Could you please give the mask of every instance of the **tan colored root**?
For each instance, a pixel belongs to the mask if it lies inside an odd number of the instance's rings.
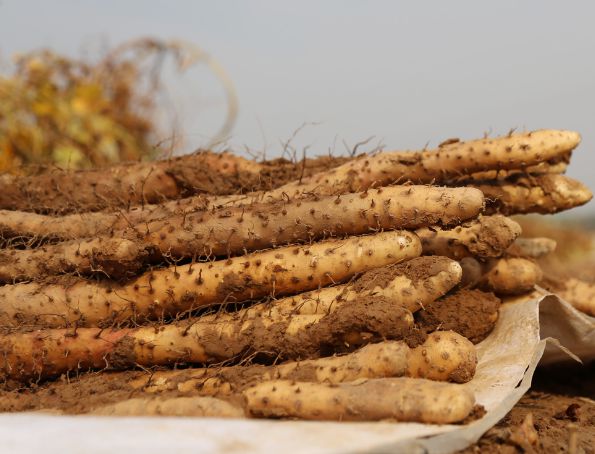
[[[442,255],[459,260],[467,256],[488,257],[500,257],[521,233],[521,227],[515,221],[500,215],[493,216],[483,216],[476,220],[465,223],[450,230],[446,230],[438,228],[425,228],[417,229],[416,233],[422,241],[423,253],[427,255]]]
[[[289,362],[273,366],[251,365],[178,370],[157,371],[149,376],[142,376],[128,382],[131,388],[149,393],[160,393],[174,391],[186,394],[196,394],[214,396],[229,396],[259,382],[278,379],[335,384],[355,381],[365,378],[379,378],[404,376],[462,383],[470,380],[474,376],[477,359],[474,346],[466,338],[450,331],[432,333],[421,346],[411,349],[402,341],[385,341],[380,343],[366,345],[354,352],[343,355],[296,362]]]
[[[144,367],[185,363],[215,363],[245,356],[255,351],[290,359],[317,357],[322,349],[341,350],[348,346],[356,347],[380,339],[402,339],[414,323],[411,312],[397,305],[391,300],[363,292],[350,304],[342,304],[329,313],[312,315],[295,315],[290,318],[244,311],[218,314],[162,326],[114,329],[87,328],[38,330],[31,332],[6,334],[0,340],[0,349],[3,353],[0,376],[20,381],[44,378],[71,371],[99,368],[125,369],[139,365]]]
[[[349,354],[302,361],[293,361],[267,366],[256,364],[154,371],[108,371],[72,376],[69,382],[51,382],[28,390],[24,393],[5,391],[0,394],[0,411],[65,410],[70,413],[86,413],[106,404],[111,404],[134,397],[143,398],[159,396],[159,402],[173,396],[179,397],[210,396],[238,403],[237,396],[246,388],[264,381],[280,379],[335,384],[370,378],[405,376],[423,377],[440,381],[449,380],[459,382],[469,380],[474,374],[476,359],[475,347],[467,340],[453,332],[438,332],[430,336],[424,344],[411,350],[404,341],[386,341],[367,345]],[[436,361],[429,364],[419,359],[430,358]],[[71,392],[63,393],[66,387]]]
[[[166,254],[177,258],[195,255],[232,255],[290,243],[311,241],[330,236],[343,235],[358,235],[380,230],[410,229],[433,224],[452,225],[477,216],[483,208],[483,197],[480,192],[423,186],[381,188],[360,193],[331,197],[312,196],[297,200],[284,200],[268,203],[260,203],[232,208],[224,208],[176,217],[151,224],[138,226],[137,231],[143,242]]]
[[[407,260],[421,255],[420,240],[411,232],[384,232],[369,236],[353,237],[342,240],[329,240],[302,246],[292,246],[256,253],[227,260],[197,263],[149,272],[126,284],[120,284],[74,280],[51,284],[35,283],[0,286],[0,323],[4,326],[21,326],[26,325],[52,327],[75,326],[107,326],[127,322],[139,322],[181,314],[207,305],[237,302],[298,293],[344,281],[363,271]]]
[[[357,383],[334,385],[277,380],[256,385],[244,391],[246,411],[256,417],[296,417],[301,419],[347,421],[372,421],[388,419],[400,421],[445,424],[461,421],[471,413],[475,403],[473,393],[460,385],[434,382],[429,380],[408,378],[386,378],[367,380]]]
[[[416,184],[438,182],[446,182],[461,175],[488,170],[515,169],[533,165],[566,154],[577,146],[581,140],[579,134],[572,131],[540,130],[522,134],[515,134],[494,139],[484,139],[465,142],[452,142],[444,144],[437,149],[414,152],[382,152],[372,156],[362,156],[327,172],[317,174],[298,182],[289,183],[265,194],[266,197],[280,198],[284,193],[291,197],[312,192],[319,194],[336,194],[361,191],[374,186],[383,186],[399,182],[411,181]]]
[[[196,396],[190,397],[150,398],[152,397],[133,398],[97,408],[90,414],[105,416],[170,416],[203,417],[242,418],[245,414],[242,408],[227,401],[211,397]]]
[[[571,158],[571,152],[558,158],[556,158],[530,166],[522,168],[505,170],[490,170],[481,172],[473,173],[470,175],[465,175],[456,180],[457,182],[484,181],[505,180],[514,177],[545,174],[547,173],[554,174],[562,174],[566,172]]]
[[[437,330],[451,330],[463,336],[475,344],[485,339],[492,331],[498,319],[501,301],[491,293],[474,290],[460,289],[429,304],[421,311],[416,314],[416,325],[422,334],[431,333]]]
[[[380,343],[366,345],[354,352],[343,355],[300,361],[292,361],[277,365],[270,366],[256,365],[217,367],[177,370],[158,371],[148,376],[142,376],[128,383],[134,389],[140,389],[149,393],[159,393],[173,391],[192,394],[197,392],[202,395],[229,396],[259,382],[276,379],[298,380],[311,382],[334,383],[348,382],[364,378],[376,378],[400,376],[406,375],[411,350],[404,341],[385,341]],[[473,350],[469,349],[469,354],[474,355]]]
[[[484,273],[479,281],[478,286],[484,290],[491,291],[499,295],[511,295],[529,292],[534,289],[534,286],[542,279],[543,274],[539,266],[534,262],[524,258],[508,257],[497,259],[490,259],[484,266]]]
[[[563,282],[554,292],[577,309],[587,314],[595,317],[595,284],[574,278],[567,278]]]
[[[217,186],[221,188],[223,182],[228,181],[225,193],[234,193],[243,187],[250,190],[258,187],[260,164],[229,153],[219,153],[203,152],[155,162],[133,163],[122,164],[103,169],[75,171],[49,170],[34,176],[9,178],[0,180],[0,209],[64,213],[84,211],[96,211],[104,209],[124,208],[145,203],[158,203],[167,199],[178,198],[202,192],[209,193],[214,189],[210,174],[216,174],[221,180]]]
[[[486,214],[500,213],[506,215],[533,213],[551,214],[570,209],[587,203],[592,197],[592,193],[586,186],[579,182],[563,175],[547,174],[539,176],[515,179],[511,181],[491,184],[476,184],[472,186],[481,190],[486,198]]]
[[[173,200],[166,203],[140,206],[116,211],[92,212],[69,214],[62,216],[46,215],[23,211],[0,210],[0,245],[25,244],[32,241],[39,243],[53,242],[65,240],[79,240],[83,238],[90,238],[102,235],[114,236],[117,232],[140,224],[144,224],[169,218],[189,212],[204,211],[213,207],[211,200],[202,195],[189,198]]]
[[[248,315],[265,314],[269,317],[277,317],[281,319],[298,315],[313,315],[329,313],[341,305],[351,304],[353,300],[364,294],[374,297],[381,297],[391,300],[394,304],[405,308],[413,313],[448,292],[459,283],[462,273],[460,265],[456,262],[445,257],[418,257],[399,264],[389,265],[385,267],[367,272],[351,283],[329,287],[268,302],[264,304],[257,304],[245,310]]]
[[[382,188],[363,193],[332,197],[312,198],[296,201],[287,201],[177,215],[164,220],[140,225],[122,232],[115,232],[112,237],[95,238],[92,242],[93,248],[101,251],[103,262],[131,264],[138,267],[151,258],[168,257],[175,259],[190,257],[230,256],[290,243],[307,242],[337,235],[358,235],[374,231],[416,227],[435,224],[451,225],[478,215],[484,203],[481,191],[470,188],[443,188],[420,186]],[[12,256],[10,262],[17,262],[17,266],[8,268],[4,274],[0,266],[0,281],[26,280],[63,272],[75,271],[81,274],[88,274],[99,269],[115,279],[129,274],[130,267],[123,266],[120,274],[117,266],[105,267],[95,260],[92,267],[86,253],[80,253],[82,242],[78,240],[46,246],[42,249],[11,250],[3,254]],[[120,237],[136,243],[137,257],[129,257],[130,248],[119,247]],[[58,262],[53,266],[48,266],[48,262]]]
[[[6,283],[43,278],[47,276],[69,273],[86,274],[96,273],[108,276],[128,277],[133,276],[147,260],[150,250],[138,246],[137,242],[124,239],[109,238],[105,239],[76,240],[72,242],[46,245],[33,249],[0,249],[0,283]]]
[[[511,246],[506,251],[507,255],[512,256],[532,258],[537,259],[549,255],[555,251],[557,244],[555,240],[543,237],[538,237],[536,238],[517,238]]]

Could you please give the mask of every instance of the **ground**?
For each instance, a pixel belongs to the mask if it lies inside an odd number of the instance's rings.
[[[519,452],[538,453],[557,453],[586,454],[595,453],[595,361],[585,366],[574,364],[537,369],[531,389],[519,402],[506,417],[490,430],[476,443],[459,454],[468,454],[515,453]]]

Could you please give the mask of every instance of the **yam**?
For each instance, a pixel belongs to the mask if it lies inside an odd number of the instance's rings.
[[[117,369],[183,364],[207,364],[246,357],[256,353],[268,354],[274,358],[303,359],[318,357],[326,350],[335,351],[385,339],[402,339],[413,325],[412,313],[383,297],[362,296],[350,304],[341,305],[328,314],[308,315],[296,315],[288,319],[257,314],[251,317],[242,312],[221,314],[216,317],[197,318],[167,325],[117,329],[86,328],[70,329],[51,329],[7,334],[0,338],[0,350],[4,353],[0,362],[0,379],[11,379],[19,381],[38,380],[68,372],[110,368]]]
[[[476,220],[462,224],[450,230],[434,227],[417,229],[416,233],[422,241],[423,255],[441,255],[459,260],[467,256],[486,257],[500,257],[521,233],[521,227],[513,220],[500,215],[493,216],[483,216]]]
[[[144,398],[138,397],[102,406],[90,412],[91,414],[103,416],[156,416],[201,417],[236,418],[240,418],[245,416],[243,409],[227,401],[211,397],[196,396],[194,397]]]
[[[479,283],[479,288],[496,293],[498,295],[512,295],[526,293],[534,289],[535,285],[541,281],[543,274],[539,265],[529,259],[517,257],[504,257],[499,259],[490,259],[484,266],[484,273]]]
[[[319,194],[337,194],[362,191],[374,186],[383,186],[410,181],[415,184],[438,182],[446,182],[461,175],[488,170],[515,169],[530,166],[566,154],[574,149],[580,142],[580,136],[577,132],[550,130],[540,130],[527,133],[510,135],[494,139],[483,139],[466,142],[450,141],[437,149],[412,152],[381,152],[371,156],[362,156],[327,172],[320,173],[298,181],[286,184],[265,194],[264,197],[280,198],[284,193],[290,197],[311,192]]]
[[[356,298],[364,294],[373,297],[382,297],[391,300],[395,304],[405,308],[413,313],[448,292],[459,283],[462,276],[462,270],[458,263],[445,257],[418,257],[399,264],[389,265],[366,272],[352,283],[329,287],[252,306],[245,312],[251,314],[265,314],[269,316],[288,317],[296,315],[312,315],[328,313],[343,304],[348,304]]]
[[[45,245],[32,249],[0,249],[0,283],[13,283],[26,280],[38,280],[53,275],[72,273],[81,274],[99,274],[111,277],[131,277],[148,261],[148,257],[152,252],[149,248],[145,248],[137,242],[121,238],[96,238],[87,240],[76,240],[66,243]]]
[[[520,294],[532,291],[534,287],[541,281],[543,274],[538,264],[528,258],[506,255],[502,257],[480,261],[473,257],[466,257],[459,262],[462,269],[462,277],[460,287],[470,289],[477,288],[489,292],[493,292],[499,296],[504,296]]]
[[[32,279],[73,271],[79,274],[104,273],[113,278],[124,277],[147,262],[164,259],[201,258],[241,255],[248,252],[293,243],[310,242],[328,237],[365,234],[376,231],[403,228],[410,229],[432,224],[451,225],[478,215],[483,205],[483,196],[480,191],[470,188],[440,188],[421,186],[383,188],[363,193],[333,197],[309,198],[297,201],[286,201],[174,216],[162,221],[148,223],[108,236],[86,241],[76,240],[45,246],[41,249],[12,249],[0,252],[0,282]],[[139,257],[129,255],[134,249]],[[121,246],[129,242],[134,248]],[[116,265],[121,262],[121,269]]]
[[[534,213],[551,214],[570,209],[584,204],[591,200],[592,194],[588,188],[578,181],[563,175],[545,174],[541,176],[517,178],[507,181],[488,184],[477,184],[473,186],[481,190],[486,198],[486,214],[493,214],[497,213],[508,215]]]
[[[415,357],[427,356],[427,348],[439,356],[437,364],[421,363],[423,377],[438,380],[467,380],[473,376],[476,362],[475,346],[461,336],[451,332],[435,333],[434,342],[429,339],[425,344],[411,349],[403,341],[385,341],[375,344],[369,344],[351,353],[310,360],[288,362],[266,366],[257,364],[164,370],[103,371],[99,373],[81,374],[68,380],[59,380],[24,389],[21,384],[14,391],[0,390],[0,411],[50,411],[76,413],[87,413],[109,404],[114,404],[136,397],[141,403],[153,396],[159,396],[160,402],[171,397],[215,397],[238,403],[237,396],[248,387],[263,381],[279,379],[335,384],[360,380],[364,378],[377,378],[403,376],[420,376],[419,371],[412,368]],[[143,409],[135,406],[142,413]]]
[[[444,424],[460,422],[470,414],[475,404],[473,393],[468,389],[459,385],[412,378],[384,378],[337,385],[277,380],[257,384],[243,392],[245,399],[245,410],[253,417],[289,417],[310,420],[356,421],[373,421],[389,419],[399,421]]]
[[[75,278],[64,278],[54,283],[35,282],[0,286],[0,324],[4,326],[19,326],[26,325],[52,327],[77,326],[112,326],[124,323],[136,323],[176,316],[208,305],[239,302],[298,293],[345,281],[363,271],[407,260],[421,255],[420,240],[412,233],[405,231],[393,231],[341,240],[329,240],[302,246],[292,246],[259,252],[231,259],[209,262],[201,262],[151,271],[127,283],[91,282]]]
[[[465,175],[461,176],[455,180],[457,184],[473,181],[484,181],[505,180],[515,177],[532,175],[551,174],[562,174],[566,172],[571,157],[571,153],[567,153],[555,158],[531,166],[521,167],[517,169],[497,170],[491,170],[473,173],[470,175]],[[452,184],[453,182],[448,183]]]
[[[69,171],[58,169],[48,170],[37,175],[11,177],[0,180],[0,208],[12,210],[65,213],[121,208],[148,203],[158,203],[168,199],[178,198],[202,192],[208,193],[213,190],[215,177],[219,189],[225,193],[232,194],[243,188],[250,190],[258,187],[260,164],[229,153],[200,152],[195,154],[153,162],[127,163],[101,169]]]
[[[474,346],[469,340],[452,331],[436,331],[428,336],[424,343],[414,348],[409,348],[404,341],[387,341],[366,345],[355,351],[344,355],[295,362],[291,361],[281,364],[269,366],[257,365],[217,367],[177,370],[157,371],[148,376],[144,375],[128,382],[131,388],[152,394],[174,391],[186,394],[195,394],[217,396],[230,396],[258,382],[277,379],[336,384],[355,381],[366,378],[398,377],[403,376],[461,383],[468,382],[474,375],[477,362],[477,358]]]
[[[16,246],[27,245],[31,243],[37,244],[52,243],[65,240],[77,240],[104,235],[113,237],[115,233],[140,224],[144,224],[191,212],[202,211],[212,208],[211,201],[202,195],[184,199],[174,200],[167,203],[134,207],[125,210],[68,214],[62,216],[41,214],[23,211],[0,210],[0,246]]]

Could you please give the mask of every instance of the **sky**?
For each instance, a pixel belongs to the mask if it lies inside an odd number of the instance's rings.
[[[222,64],[234,83],[239,101],[239,115],[228,143],[236,150],[266,150],[266,157],[280,156],[284,143],[300,125],[307,123],[291,143],[299,150],[307,147],[309,155],[325,154],[332,149],[338,154],[373,135],[369,148],[382,143],[386,149],[418,149],[454,137],[468,139],[505,134],[512,128],[527,130],[549,128],[578,130],[584,139],[574,155],[568,174],[595,188],[595,27],[595,2],[590,1],[504,0],[496,2],[462,1],[290,1],[58,0],[0,0],[0,59],[5,70],[12,54],[45,47],[73,56],[98,54],[100,48],[143,36],[185,40],[196,44]],[[169,99],[175,108],[186,152],[208,143],[225,118],[226,106],[223,88],[206,66],[198,66],[181,76],[167,76]],[[595,214],[593,201],[576,214]]]

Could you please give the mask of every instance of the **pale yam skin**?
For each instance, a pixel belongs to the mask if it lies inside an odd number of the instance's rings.
[[[278,198],[285,194],[290,197],[314,191],[318,194],[337,194],[362,191],[374,186],[382,186],[410,181],[416,184],[448,181],[461,175],[489,170],[515,169],[537,164],[567,153],[576,147],[580,142],[580,134],[571,131],[539,130],[527,133],[518,134],[492,139],[488,138],[463,142],[447,142],[437,149],[412,152],[403,151],[381,152],[373,156],[363,156],[330,170],[304,179],[300,182],[289,183],[267,193],[268,197]]]
[[[364,286],[358,286],[358,280],[341,293],[343,298],[295,306],[287,299],[276,302],[280,307],[259,305],[233,313],[218,313],[168,325],[122,329],[99,329],[89,328],[40,330],[27,333],[7,334],[0,342],[4,356],[4,375],[17,380],[49,376],[73,370],[91,368],[129,368],[138,364],[143,366],[170,365],[180,362],[209,363],[231,359],[249,350],[275,352],[291,357],[314,354],[318,345],[334,343],[360,345],[374,340],[374,333],[381,338],[397,338],[404,335],[412,327],[413,317],[404,303],[409,298],[416,310],[449,291],[460,280],[461,270],[457,263],[446,258],[423,257],[408,263],[388,267],[392,278],[382,285],[371,270],[360,278]],[[422,349],[412,351],[409,359],[411,366],[410,375],[436,379],[467,381],[473,374],[469,365],[456,367],[452,371],[447,365],[466,362],[453,356],[465,350],[465,341],[450,332],[430,337]],[[415,280],[403,281],[403,277],[415,272]],[[468,350],[466,361],[474,364]],[[407,286],[398,288],[404,281]]]
[[[161,393],[171,391],[193,394],[216,396],[229,396],[252,384],[264,381],[282,379],[334,384],[357,381],[364,378],[409,377],[461,383],[471,380],[475,372],[477,358],[474,345],[462,336],[451,331],[436,331],[420,346],[410,349],[404,341],[386,341],[366,345],[355,351],[344,355],[299,361],[291,361],[271,366],[251,365],[157,371],[146,377],[140,377],[128,383],[134,389],[140,389],[148,393]]]
[[[418,257],[399,264],[389,265],[383,268],[390,270],[392,280],[385,285],[375,284],[373,278],[369,280],[368,284],[365,288],[355,285],[363,279],[359,279],[352,283],[323,288],[317,290],[279,299],[262,304],[255,305],[245,310],[245,314],[266,314],[270,317],[286,318],[295,315],[312,315],[329,313],[344,304],[351,304],[356,298],[364,293],[377,297],[383,297],[408,310],[413,313],[445,294],[453,288],[460,282],[462,275],[462,270],[459,263],[446,257]],[[369,275],[373,276],[373,271],[364,275]]]
[[[504,257],[502,258],[489,260],[484,266],[484,273],[479,282],[479,287],[488,291],[492,291],[498,295],[511,295],[520,294],[532,291],[537,283],[542,279],[543,275],[542,271],[538,264],[528,259],[519,257]]]
[[[440,381],[447,381],[459,383],[469,382],[474,376],[477,363],[477,357],[473,343],[464,337],[452,331],[435,331],[429,335],[423,344],[410,350],[406,376],[416,378],[422,378]]]
[[[534,213],[551,214],[570,209],[584,204],[591,200],[593,194],[585,185],[578,181],[564,175],[550,174],[538,175],[540,176],[517,178],[511,181],[507,181],[472,185],[484,193],[486,200],[486,214],[498,213],[508,215]]]
[[[553,174],[562,174],[566,172],[571,158],[571,152],[556,158],[533,165],[516,169],[498,170],[491,170],[473,173],[470,175],[462,176],[455,181],[460,182],[479,181],[504,180],[513,177],[531,175],[539,175],[548,173]]]
[[[28,283],[0,286],[0,322],[5,326],[29,325],[51,327],[80,326],[111,326],[128,322],[135,323],[184,313],[207,305],[237,302],[298,293],[345,281],[358,273],[416,257],[421,254],[421,243],[415,234],[405,231],[390,231],[368,236],[353,237],[342,240],[328,240],[308,245],[292,246],[259,252],[231,259],[212,262],[202,262],[148,272],[125,284],[94,282],[70,278],[62,283]]]
[[[27,242],[42,243],[95,237],[101,235],[113,236],[117,232],[137,225],[160,220],[190,212],[204,211],[213,207],[209,198],[201,195],[188,198],[174,200],[160,204],[149,204],[123,209],[108,211],[73,213],[60,216],[43,214],[17,210],[0,210],[0,237],[4,244],[27,244]]]
[[[176,259],[242,255],[249,252],[292,243],[309,242],[327,237],[364,234],[380,230],[411,229],[427,225],[452,225],[477,216],[483,208],[483,194],[479,190],[471,188],[443,188],[424,186],[399,186],[334,197],[318,197],[269,203],[263,203],[233,208],[223,208],[174,216],[90,240],[73,240],[35,249],[14,249],[0,250],[0,282],[37,279],[46,276],[74,272],[81,274],[101,273],[113,278],[127,277],[146,262],[167,258]]]
[[[500,257],[521,233],[521,226],[513,220],[501,215],[483,216],[475,220],[464,223],[449,230],[435,227],[417,229],[416,234],[421,238],[424,255],[442,255],[458,260],[468,256],[483,257]]]
[[[313,196],[296,199],[281,199],[277,201],[248,204],[238,207],[220,208],[165,220],[147,225],[138,226],[137,231],[143,242],[154,247],[163,254],[176,258],[193,256],[232,255],[290,243],[311,241],[331,236],[358,235],[381,230],[411,229],[427,225],[456,225],[462,221],[476,217],[483,209],[484,201],[482,191],[424,186],[402,186],[380,188],[359,193],[329,197]]]
[[[402,339],[413,326],[413,316],[409,311],[384,298],[363,296],[352,304],[340,306],[328,314],[296,315],[284,320],[266,314],[223,313],[215,317],[195,318],[167,325],[117,329],[83,328],[73,329],[53,329],[7,334],[0,338],[0,348],[3,353],[0,363],[0,378],[26,381],[50,377],[71,371],[108,368],[117,369],[172,365],[180,363],[200,364],[219,363],[225,360],[238,359],[252,352],[265,352],[271,355],[292,359],[318,357],[322,346],[345,347],[348,339],[358,345],[381,339]]]
[[[383,378],[336,385],[278,380],[257,384],[243,392],[246,412],[255,417],[289,417],[310,420],[355,421],[373,421],[389,419],[404,422],[413,422],[447,424],[462,421],[470,414],[475,404],[475,399],[471,391],[460,385],[413,378]]]
[[[581,142],[578,133],[567,131],[543,130],[499,138],[447,144],[437,149],[415,152],[392,152],[380,153],[371,157],[364,156],[346,163],[334,169],[316,174],[299,182],[290,183],[267,193],[253,193],[246,196],[224,196],[210,199],[210,203],[216,206],[223,206],[254,201],[281,200],[298,195],[313,193],[320,196],[324,195],[363,191],[371,187],[410,181],[421,183],[445,183],[471,172],[475,172],[524,168],[566,155]],[[61,227],[58,218],[29,216],[20,212],[3,212],[4,223],[0,223],[0,231],[5,236],[35,236],[43,238],[52,233],[63,239],[81,238],[107,232],[110,228],[121,229],[130,225],[162,219],[175,212],[191,212],[204,205],[204,198],[199,196],[165,202],[160,205],[143,204],[140,208],[125,209],[118,213],[99,213],[81,221],[81,215],[75,215]],[[54,224],[51,228],[43,224]],[[78,218],[80,226],[75,223]]]
[[[240,418],[245,417],[244,410],[239,406],[224,400],[206,396],[195,396],[191,397],[170,397],[164,398],[138,397],[99,407],[90,412],[90,414],[102,416],[162,416],[195,417]]]
[[[500,258],[487,259],[486,261],[480,261],[473,257],[466,257],[459,262],[462,268],[463,273],[460,286],[466,288],[479,288],[486,291],[494,293],[499,296],[515,295],[530,292],[542,279],[543,273],[539,265],[529,258],[506,255]]]
[[[0,283],[14,283],[27,280],[38,280],[50,276],[69,273],[74,273],[82,275],[97,274],[104,276],[130,277],[135,274],[148,259],[151,251],[137,242],[122,238],[96,238],[92,239],[76,240],[64,243],[42,245],[32,249],[0,249]]]
[[[94,409],[91,414],[117,416],[190,416],[243,417],[244,412],[238,402],[244,403],[249,412],[250,400],[238,400],[235,396],[243,391],[252,392],[251,386],[272,380],[296,380],[327,385],[358,382],[366,378],[423,377],[435,380],[463,382],[469,381],[474,374],[477,360],[474,346],[465,338],[453,332],[436,332],[431,334],[424,344],[412,350],[402,341],[389,341],[368,345],[355,352],[345,355],[298,362],[290,362],[273,366],[233,366],[229,367],[172,371],[157,371],[151,375],[149,381],[142,377],[128,383],[131,387],[156,396],[154,397],[137,397]],[[173,391],[187,395],[182,397],[167,397],[158,395]]]

